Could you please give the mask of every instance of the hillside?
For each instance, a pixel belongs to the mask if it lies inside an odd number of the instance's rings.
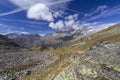
[[[8,36],[0,35],[0,47],[1,49],[8,48],[6,49],[12,48],[16,48],[20,47],[20,46],[10,39],[6,37]]]
[[[63,47],[57,48],[50,48],[46,50],[41,50],[41,47],[39,46],[34,47],[34,50],[33,48],[29,51],[30,50],[25,50],[14,53],[11,53],[7,52],[8,55],[2,54],[2,61],[6,61],[4,62],[5,63],[1,62],[1,75],[0,77],[4,80],[12,79],[15,80],[119,80],[120,78],[120,54],[119,56],[120,50],[120,24],[117,24],[119,25],[112,26],[106,29],[96,33],[85,36],[80,37],[82,38],[75,39],[71,39],[71,40],[66,42]],[[8,57],[12,57],[7,60],[5,59]],[[8,64],[6,63],[10,61],[10,63]],[[47,35],[48,37],[49,39],[49,35]],[[54,38],[56,37],[54,36],[53,36]],[[4,69],[3,67],[4,65]]]
[[[6,36],[10,39],[11,39],[18,44],[23,47],[30,47],[34,45],[34,41],[35,42],[41,39],[41,36],[37,34],[21,34],[13,33],[9,33],[11,34],[6,34]]]
[[[104,30],[93,34],[82,38],[78,40],[74,40],[69,42],[70,43],[65,46],[54,50],[54,49],[47,51],[58,55],[61,57],[54,63],[53,63],[47,67],[43,70],[38,71],[29,76],[22,78],[24,80],[32,80],[32,78],[35,78],[37,80],[74,80],[81,80],[79,79],[86,80],[110,80],[115,78],[115,80],[118,80],[120,76],[118,77],[116,77],[120,74],[116,75],[115,74],[119,73],[119,70],[120,66],[116,64],[119,63],[119,58],[115,57],[120,55],[117,54],[120,53],[119,49],[120,35],[120,24],[113,26],[108,28]],[[101,55],[101,57],[102,63],[98,62],[99,61],[94,62],[94,60],[100,57],[99,55]],[[110,55],[113,55],[113,58],[110,58],[113,63],[108,62],[110,63],[108,64],[106,61],[109,61],[108,58],[109,60]],[[104,72],[99,73],[97,70],[106,71]],[[104,51],[104,54],[107,50],[107,53],[102,55],[103,52],[100,51]],[[110,70],[110,74],[108,71],[105,70],[108,69]],[[108,48],[104,48],[104,46],[108,46]],[[96,56],[92,55],[92,54],[96,53]],[[114,59],[117,58],[115,63]],[[110,66],[110,65],[113,65],[111,69]],[[78,70],[78,69],[81,69],[79,73]],[[102,65],[96,65],[100,63]],[[101,49],[100,46],[103,46]],[[112,54],[113,51],[115,54]],[[106,56],[108,55],[108,57],[103,57]],[[104,61],[105,58],[107,60],[105,61]],[[114,77],[111,75],[115,75]],[[108,54],[110,52],[111,52],[109,55]],[[94,58],[91,59],[91,57],[92,57]],[[110,50],[111,48],[112,50],[112,51]],[[89,56],[89,57],[86,56],[90,55]],[[101,68],[98,67],[102,66],[101,67]],[[97,50],[94,50],[95,49]],[[95,52],[92,52],[93,51]],[[90,60],[89,58],[90,57]],[[79,64],[81,65],[78,65]],[[91,65],[92,64],[94,65]],[[103,69],[104,68],[106,69]],[[97,75],[98,74],[100,75]],[[85,75],[87,76],[84,76]],[[42,76],[44,77],[41,77]]]

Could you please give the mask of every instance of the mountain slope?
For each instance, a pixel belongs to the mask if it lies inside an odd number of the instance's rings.
[[[0,35],[0,48],[3,48],[1,49],[6,48],[10,48],[15,47],[13,48],[17,47],[21,47],[19,45],[15,43],[10,39],[3,35]]]
[[[60,59],[55,62],[55,64],[53,63],[47,67],[46,66],[45,70],[39,71],[39,70],[31,75],[23,77],[22,80],[32,80],[33,78],[39,80],[77,80],[81,80],[79,79],[86,80],[118,80],[120,79],[119,72],[119,65],[118,65],[120,61],[119,55],[118,53],[120,53],[120,26],[119,24],[108,28],[104,30],[85,37],[83,37],[78,40],[73,40],[71,41],[66,45],[60,48],[53,50],[55,49],[48,50],[48,52],[53,53],[61,57],[60,58]],[[102,63],[98,60],[95,59],[101,59]],[[109,62],[114,61],[111,63]],[[112,57],[109,56],[113,55],[112,56]],[[114,66],[109,66],[112,65]],[[39,77],[42,76],[44,77]],[[117,29],[117,33],[116,31]],[[95,54],[97,55],[94,55]],[[112,76],[113,75],[115,76]]]
[[[46,52],[36,51],[30,51],[26,50],[21,52],[11,53],[8,52],[7,55],[3,53],[2,54],[3,61],[8,61],[6,62],[1,62],[1,71],[2,69],[3,71],[1,75],[0,76],[4,79],[5,77],[5,80],[11,79],[24,80],[120,80],[120,55],[119,56],[120,50],[120,24],[113,26],[106,29],[102,31],[92,34],[80,37],[77,39],[74,38],[69,41],[67,41],[65,45],[59,48],[53,49],[55,48],[51,48],[48,50],[43,50]],[[49,36],[44,38],[53,41],[55,38],[59,40],[59,36],[63,38],[63,37],[66,37],[66,33],[68,32],[61,34],[61,32],[57,32],[46,36]],[[9,57],[11,57],[7,60],[5,59]],[[5,65],[12,65],[10,66],[5,66]],[[6,67],[4,69],[2,66],[4,66]],[[49,37],[52,35],[53,35],[53,37]],[[10,61],[11,61],[9,64],[7,63]],[[73,33],[71,33],[72,35],[73,37]],[[65,34],[65,36],[63,35],[64,34]]]
[[[64,29],[66,30],[57,31],[51,34],[49,34],[45,36],[41,37],[41,39],[37,41],[35,41],[35,44],[38,45],[43,45],[49,48],[49,47],[58,48],[62,47],[62,46],[66,45],[66,43],[72,40],[79,39],[84,36],[88,34],[92,34],[89,32],[91,29],[81,29],[77,30],[71,29]]]
[[[65,69],[65,70],[58,74],[54,79],[55,80],[82,80],[80,79],[85,80],[119,80],[120,78],[120,53],[119,55],[120,51],[120,42],[111,43],[107,42],[102,42],[104,43],[99,43],[95,44],[80,57],[74,56],[70,59],[74,59],[72,60],[75,62],[71,63],[71,65],[66,68]]]
[[[15,42],[22,46],[23,47],[29,47],[33,46],[35,41],[37,41],[41,39],[41,36],[37,34],[18,34],[13,33],[5,35],[10,39],[11,39]]]
[[[64,52],[68,53],[67,52],[69,51],[73,55],[72,60],[73,58],[74,63],[70,63],[72,64],[69,66],[62,72],[57,76],[56,76],[54,80],[64,80],[62,79],[70,80],[68,79],[78,80],[82,79],[83,80],[119,80],[120,78],[120,64],[119,66],[120,58],[120,54],[119,56],[120,50],[120,24],[113,26],[101,31],[91,35],[84,37],[79,40],[75,41],[73,41],[64,48]],[[60,48],[57,52],[61,51]],[[61,77],[62,76],[64,77]]]

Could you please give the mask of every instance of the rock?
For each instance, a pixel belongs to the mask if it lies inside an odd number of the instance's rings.
[[[16,80],[23,77],[23,76],[27,76],[30,75],[35,72],[42,69],[50,64],[54,62],[58,59],[60,58],[58,56],[51,53],[43,52],[39,52],[35,53],[37,52],[27,51],[19,51],[17,52],[6,52],[5,54],[1,52],[0,55],[0,60],[1,58],[0,65],[0,80]]]
[[[101,42],[96,44],[83,54],[83,56],[79,58],[77,62],[72,64],[64,70],[64,71],[57,75],[55,79],[53,80],[120,80],[120,42],[112,43],[105,42]]]
[[[31,71],[27,71],[27,74],[25,75],[31,75],[32,72]]]

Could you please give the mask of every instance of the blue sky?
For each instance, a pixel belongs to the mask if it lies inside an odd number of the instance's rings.
[[[77,29],[85,27],[96,28],[100,28],[113,25],[119,22],[120,22],[120,0],[0,0],[0,32],[1,34],[12,33],[31,33],[46,34],[54,32],[55,30],[59,30],[71,28]]]

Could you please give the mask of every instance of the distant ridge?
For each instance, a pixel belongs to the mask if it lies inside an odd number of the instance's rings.
[[[0,48],[16,48],[20,47],[20,46],[11,40],[11,39],[7,38],[7,36],[1,35],[0,35]]]

